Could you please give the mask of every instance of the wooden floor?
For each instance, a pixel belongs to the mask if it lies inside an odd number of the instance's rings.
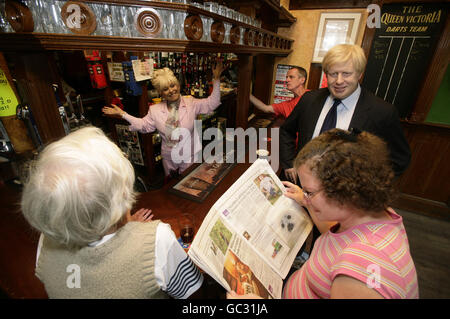
[[[418,274],[420,298],[450,298],[450,221],[432,218],[424,215],[398,210],[397,211],[403,218],[409,241],[410,249],[416,268]]]
[[[18,204],[20,199],[20,188],[1,184],[0,190],[0,298],[47,298],[46,294],[42,284],[34,275],[34,269],[38,234],[32,231],[23,218],[20,213]],[[420,296],[422,298],[450,298],[450,222],[436,219],[423,215],[401,211],[397,211],[403,216],[410,243],[411,252],[418,272]]]

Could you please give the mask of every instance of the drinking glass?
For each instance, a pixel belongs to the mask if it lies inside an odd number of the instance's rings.
[[[174,11],[173,13],[174,21],[173,25],[172,25],[170,30],[171,38],[186,40],[187,39],[184,30],[184,22],[187,15],[187,13],[183,12]]]
[[[113,34],[116,36],[123,36],[122,34],[124,27],[124,22],[121,16],[121,12],[122,12],[121,6],[113,5],[111,7],[111,12],[113,23]]]
[[[225,34],[224,41],[222,42],[226,43],[230,43],[230,32],[232,25],[229,23],[225,22],[224,24],[225,30]]]
[[[222,5],[219,5],[219,9],[218,12],[221,16],[226,17],[227,15],[227,7]]]
[[[190,4],[195,7],[202,9],[204,9],[204,5],[200,3],[196,2],[191,2]]]
[[[64,4],[62,1],[54,0],[50,0],[46,1],[42,0],[40,2],[41,13],[43,25],[43,29],[48,33],[69,33],[69,29],[66,28],[61,16],[61,9]]]
[[[171,11],[167,10],[159,10],[159,13],[161,17],[162,29],[160,36],[162,38],[170,39],[170,28],[173,23],[173,15]]]
[[[113,14],[113,20],[118,21],[118,23],[120,31],[120,36],[123,37],[137,37],[137,31],[135,27],[134,18],[135,13],[136,15],[137,9],[137,8],[122,6],[120,6],[118,12],[115,13],[118,14],[119,19],[115,20],[115,16]]]
[[[180,236],[183,243],[187,245],[191,243],[193,241],[195,233],[195,228],[194,217],[192,214],[184,213],[178,218],[179,224]]]
[[[91,7],[95,14],[96,18],[97,28],[93,35],[102,35],[113,36],[113,24],[112,7],[107,4],[102,4],[90,4]]]
[[[5,32],[3,33],[9,32],[13,32],[13,30],[6,18],[5,9],[5,3],[4,1],[0,1],[0,32]]]
[[[217,2],[205,2],[204,5],[205,10],[207,10],[213,13],[218,13],[218,10],[219,6]]]
[[[226,7],[226,17],[232,19],[233,19],[233,14],[234,10],[230,8]]]
[[[211,28],[212,22],[213,24],[213,19],[205,16],[201,16],[201,17],[203,24],[203,31],[204,29],[203,35],[201,39],[201,41],[206,41],[210,42],[211,40],[210,34]]]

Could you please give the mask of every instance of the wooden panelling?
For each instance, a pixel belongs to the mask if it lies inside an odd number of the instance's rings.
[[[409,123],[404,122],[405,135],[410,145],[412,156],[410,165],[398,182],[399,188],[404,195],[401,199],[403,201],[410,201],[409,207],[402,206],[406,209],[414,210],[414,205],[420,202],[424,207],[428,206],[428,209],[439,215],[445,213],[450,216],[450,207],[447,206],[450,199],[450,166],[448,163],[450,156],[450,130],[445,127],[434,126],[425,124]],[[416,207],[419,209],[423,212],[423,208]]]
[[[311,63],[309,72],[308,79],[307,89],[313,90],[319,88],[321,83],[320,82],[322,72],[322,68],[320,63]]]
[[[31,52],[22,54],[10,55],[11,60],[14,61],[15,69],[14,75],[18,82],[22,87],[31,109],[43,143],[45,144],[57,140],[65,135],[64,129],[60,117],[55,96],[51,85],[57,77],[54,73],[56,69],[53,58],[49,52],[45,52],[35,53]]]
[[[425,120],[444,76],[450,57],[449,51],[450,37],[450,16],[447,15],[446,23],[436,48],[436,53],[433,58],[427,73],[424,78],[422,87],[419,93],[411,115],[411,120],[421,122]]]
[[[306,0],[290,0],[289,5],[289,10],[315,9],[331,9],[338,8],[336,9],[355,8],[362,8],[367,7],[369,4],[377,2],[373,0],[332,0],[328,1]]]
[[[255,68],[257,75],[254,80],[253,89],[253,94],[259,99],[268,105],[270,102],[271,92],[273,73],[273,68],[267,66],[272,66],[274,63],[274,57],[270,55],[259,55],[254,58],[255,60]]]
[[[285,40],[292,43],[285,49],[270,47],[248,45],[242,45],[197,41],[162,39],[130,38],[99,36],[84,36],[60,34],[10,33],[0,33],[0,47],[3,52],[9,51],[52,50],[86,50],[90,49],[108,51],[119,51],[123,50],[147,52],[152,51],[183,52],[230,52],[248,54],[256,54],[263,53],[281,56],[286,56],[293,51],[289,49],[292,45],[293,40],[279,36],[275,33],[265,30],[257,28],[250,28],[274,37]]]
[[[239,85],[238,89],[237,102],[236,127],[241,127],[244,129],[246,129],[248,125],[249,97],[250,91],[251,75],[253,60],[253,56],[247,55],[238,55],[239,63],[239,68],[238,81]]]

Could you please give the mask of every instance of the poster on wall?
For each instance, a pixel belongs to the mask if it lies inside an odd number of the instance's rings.
[[[333,13],[323,12],[320,17],[319,27],[317,33],[312,62],[315,63],[321,63],[327,51],[337,44],[355,44],[361,18],[361,13],[345,13],[337,12]]]
[[[154,62],[152,58],[148,58],[144,60],[132,60],[132,64],[135,77],[135,78],[137,82],[142,81],[148,80],[152,79]]]
[[[376,95],[396,106],[399,112],[400,117],[404,118],[408,116],[415,102],[422,81],[434,52],[435,45],[439,39],[442,28],[446,20],[447,10],[441,5],[431,3],[415,4],[387,4],[383,5],[381,12],[381,27],[376,29],[369,56],[363,82],[363,86],[370,90]]]
[[[277,67],[275,83],[274,88],[274,99],[273,103],[280,103],[285,101],[290,100],[294,97],[293,93],[287,89],[286,84],[286,75],[289,70],[289,69],[293,67],[292,65],[278,64]]]
[[[128,130],[128,125],[116,124],[116,131],[118,139],[120,149],[126,154],[128,158],[132,163],[144,166],[144,161],[140,144],[138,133],[134,131],[134,132]]]
[[[125,77],[124,75],[122,63],[120,63],[108,62],[107,64],[109,73],[110,81],[125,82]]]

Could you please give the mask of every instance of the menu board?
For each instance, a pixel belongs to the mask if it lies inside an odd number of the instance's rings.
[[[439,39],[441,30],[446,20],[447,8],[444,4],[430,3],[419,4],[398,3],[383,5],[381,12],[381,27],[376,29],[363,82],[363,86],[371,91],[376,95],[391,103],[397,107],[401,118],[407,117],[416,100],[419,89],[431,59],[436,44]]]

